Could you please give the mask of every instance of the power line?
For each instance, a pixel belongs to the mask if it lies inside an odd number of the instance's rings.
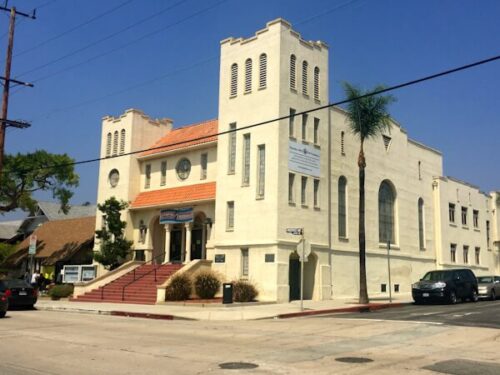
[[[500,54],[496,56],[471,63],[430,75],[409,81],[365,94],[351,99],[347,99],[317,107],[290,115],[287,115],[229,130],[210,135],[203,136],[183,141],[176,142],[165,145],[132,151],[124,154],[107,157],[102,157],[62,164],[30,169],[31,170],[17,171],[19,173],[27,173],[40,170],[80,165],[96,162],[103,160],[133,155],[149,151],[159,150],[194,142],[201,141],[239,131],[246,130],[279,121],[329,108],[365,98],[393,91],[455,73],[492,62],[500,60]]]
[[[126,27],[112,33],[104,37],[86,45],[60,57],[31,69],[22,73],[18,77],[24,76],[25,75],[39,70],[53,64],[68,58],[88,49],[97,45],[118,35],[152,19],[157,17],[166,12],[186,2],[188,0],[181,0],[171,5],[156,13],[142,19]]]
[[[54,36],[34,46],[14,54],[14,58],[20,56],[37,49],[49,43],[88,25],[93,22],[110,14],[115,12],[135,0],[127,0],[119,5],[104,12],[94,17],[90,18],[90,19]],[[45,5],[51,4],[50,3],[56,0],[54,0],[45,3]]]

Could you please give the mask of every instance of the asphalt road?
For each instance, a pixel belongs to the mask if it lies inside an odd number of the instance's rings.
[[[454,305],[439,304],[425,305],[412,305],[371,312],[359,313],[340,314],[335,316],[340,318],[359,319],[367,319],[416,322],[427,322],[459,326],[493,328],[500,329],[500,300],[495,301],[480,301],[476,303],[467,302]]]
[[[105,316],[91,314],[29,310],[9,312],[6,319],[0,319],[0,375],[171,375],[219,375],[236,374],[325,375],[338,374],[361,375],[413,374],[424,375],[495,375],[500,374],[500,362],[497,345],[500,336],[498,329],[412,322],[349,319],[309,317],[296,319],[222,322],[218,321],[169,321]],[[232,369],[246,364],[254,368]]]

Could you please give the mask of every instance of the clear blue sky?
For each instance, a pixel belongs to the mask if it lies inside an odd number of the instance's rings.
[[[14,54],[12,77],[35,82],[35,88],[14,89],[10,101],[9,118],[32,121],[32,127],[26,130],[8,129],[5,149],[10,153],[44,149],[56,153],[66,153],[78,160],[98,157],[101,118],[106,115],[118,115],[128,108],[139,108],[151,116],[172,118],[177,126],[217,117],[218,103],[219,41],[227,37],[249,36],[276,17],[286,18],[306,39],[323,40],[330,46],[330,102],[343,99],[341,81],[347,81],[369,88],[377,84],[390,85],[500,54],[500,1],[431,0],[411,1],[389,0],[281,0],[224,1],[216,0],[10,0],[10,4],[25,12],[39,5],[37,20],[20,19],[17,25]],[[500,80],[500,60],[490,64],[395,92],[398,101],[390,107],[392,115],[406,129],[411,137],[444,152],[444,173],[475,184],[485,191],[500,190],[500,104],[498,88]],[[98,164],[76,167],[82,179],[72,202],[76,204],[96,200]],[[8,16],[0,13],[0,68],[3,74]],[[79,29],[34,49],[39,44],[120,5],[125,5]],[[87,48],[91,44],[154,14],[159,14],[140,24]],[[47,79],[37,80],[77,64],[75,68]],[[83,50],[67,58],[59,59],[79,49]],[[131,43],[149,33],[153,34]],[[32,69],[54,62],[37,70]]]

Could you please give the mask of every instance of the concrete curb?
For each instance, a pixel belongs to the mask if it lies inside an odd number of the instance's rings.
[[[304,311],[293,313],[287,313],[278,315],[274,318],[280,319],[284,319],[300,317],[309,316],[322,315],[342,313],[355,312],[367,312],[385,309],[392,308],[403,307],[412,304],[412,302],[402,302],[400,303],[372,303],[363,305],[340,308],[327,309],[321,310],[312,310]]]

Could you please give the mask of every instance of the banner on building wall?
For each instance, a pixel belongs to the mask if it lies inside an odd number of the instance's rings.
[[[312,146],[292,141],[289,141],[289,155],[288,166],[290,170],[298,173],[310,175],[316,177],[320,178],[320,150]]]
[[[191,222],[193,221],[193,209],[191,206],[190,208],[170,209],[162,209],[160,212],[160,224],[171,224]]]

